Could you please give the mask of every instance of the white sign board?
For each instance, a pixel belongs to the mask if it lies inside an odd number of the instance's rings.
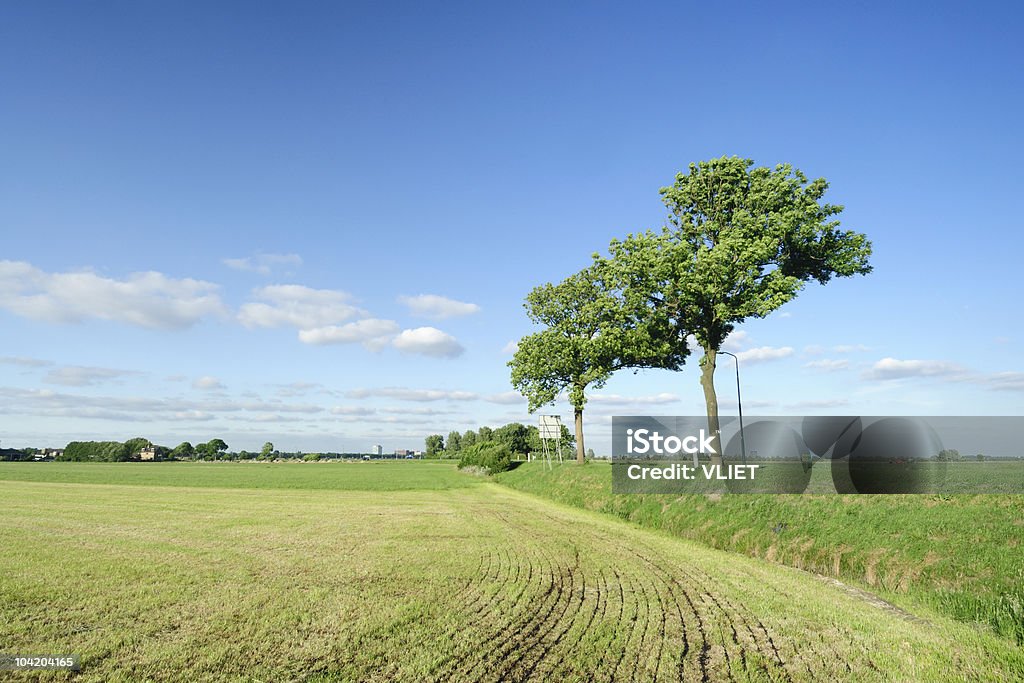
[[[559,439],[561,436],[561,426],[560,417],[555,415],[543,415],[539,417],[539,436],[543,439]]]

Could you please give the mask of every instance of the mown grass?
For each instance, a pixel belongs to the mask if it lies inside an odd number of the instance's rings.
[[[420,489],[382,490],[379,481],[364,478],[333,490],[272,488],[270,482],[293,475],[267,469],[265,486],[225,487],[222,472],[245,474],[245,466],[194,469],[220,484],[217,488],[1,481],[0,554],[0,642],[6,652],[82,654],[82,674],[50,673],[19,674],[16,680],[144,681],[151,680],[343,681],[612,680],[1013,680],[1024,675],[1024,654],[1006,642],[931,613],[914,620],[840,591],[806,574],[647,531],[603,515],[572,509],[467,476],[464,488],[445,487],[455,471],[417,462],[424,484]],[[359,479],[361,469],[340,469]]]
[[[1024,495],[906,495],[902,496],[802,495],[695,495],[611,494],[611,465],[591,462],[584,466],[566,465],[549,470],[533,462],[497,477],[502,484],[568,504],[605,513],[680,537],[849,581],[910,607],[926,604],[960,621],[982,623],[1002,636],[1024,645]]]
[[[127,463],[33,462],[0,462],[0,480],[46,482],[220,488],[332,490],[397,490],[461,488],[477,484],[473,479],[461,476],[447,461],[373,460],[362,461],[265,463],[261,462],[153,462]]]

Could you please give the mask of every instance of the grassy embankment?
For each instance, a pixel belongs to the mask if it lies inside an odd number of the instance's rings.
[[[960,621],[983,623],[1001,635],[1024,645],[1024,495],[921,495],[891,496],[811,495],[688,495],[612,494],[610,464],[597,462],[580,467],[569,464],[549,470],[539,463],[531,463],[496,477],[501,484],[574,506],[606,513],[682,538],[838,578],[877,593],[904,606],[928,605]],[[824,468],[814,474],[820,480]],[[972,462],[960,466],[977,468]]]
[[[495,680],[705,680],[770,681],[1011,680],[1024,676],[1024,652],[1002,639],[929,612],[914,620],[800,572],[644,530],[605,515],[576,510],[459,473],[450,465],[411,462],[350,464],[28,465],[0,465],[0,643],[8,653],[80,653],[83,672],[16,674],[15,680],[141,681],[148,680],[400,681]]]

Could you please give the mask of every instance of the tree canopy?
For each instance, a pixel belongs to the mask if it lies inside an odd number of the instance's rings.
[[[764,317],[798,295],[808,281],[827,283],[833,278],[870,273],[871,245],[864,234],[840,229],[836,217],[844,208],[822,201],[829,184],[822,177],[813,181],[786,163],[773,168],[753,167],[753,161],[733,156],[691,164],[687,173],[677,174],[674,184],[659,191],[669,212],[668,224],[660,232],[648,231],[611,241],[610,258],[594,257],[607,275],[606,284],[624,298],[626,311],[640,319],[665,323],[673,330],[665,339],[680,353],[686,353],[686,337],[691,334],[705,353],[700,363],[710,430],[717,437],[719,427],[717,402],[713,382],[716,354],[735,325],[747,319]]]
[[[549,283],[535,288],[527,295],[525,306],[529,319],[545,328],[521,339],[510,365],[512,385],[527,398],[530,413],[554,401],[563,390],[574,410],[577,459],[582,462],[585,454],[582,418],[588,387],[601,388],[616,370],[629,367],[663,367],[677,369],[684,364],[687,351],[665,341],[672,328],[658,318],[630,315],[619,292],[606,286],[605,265],[600,262],[554,285]]]

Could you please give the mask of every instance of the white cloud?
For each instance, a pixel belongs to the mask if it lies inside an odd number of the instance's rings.
[[[1020,372],[1002,372],[989,375],[982,381],[993,389],[1003,391],[1024,391],[1024,373]]]
[[[139,373],[131,371],[97,367],[75,366],[63,366],[49,371],[41,380],[46,383],[70,386],[91,386],[105,381]]]
[[[826,372],[831,372],[846,369],[849,367],[849,361],[845,359],[823,359],[809,362],[803,366],[807,368],[820,370]]]
[[[436,357],[453,358],[462,354],[465,350],[459,343],[456,338],[436,328],[430,327],[419,327],[419,328],[403,330],[393,341],[393,346],[404,352]]]
[[[236,419],[252,414],[286,413],[300,415],[311,415],[324,412],[324,407],[310,404],[288,404],[275,401],[200,400],[177,398],[156,398],[149,396],[96,396],[55,392],[50,390],[34,389],[29,390],[10,387],[0,387],[0,414],[23,414],[38,417],[65,417],[106,419],[120,421],[200,420],[206,421],[214,417],[232,416]]]
[[[738,352],[747,343],[749,343],[749,336],[747,332],[743,330],[733,330],[723,343],[721,348],[727,351],[734,352]]]
[[[736,354],[740,361],[746,363],[755,363],[781,359],[791,356],[794,352],[793,347],[777,347],[763,346],[740,352]]]
[[[502,353],[508,355],[514,355],[518,350],[518,342],[514,340],[510,340],[502,349]]]
[[[300,285],[290,284],[265,286],[254,290],[253,296],[263,301],[246,303],[239,309],[238,320],[248,328],[290,326],[305,330],[334,325],[366,313],[351,304],[351,295],[344,291],[315,289]]]
[[[0,307],[20,316],[51,322],[75,323],[90,319],[108,320],[152,329],[180,329],[192,326],[204,317],[224,314],[224,307],[219,297],[217,284],[192,279],[175,279],[154,271],[133,273],[123,280],[107,278],[90,271],[48,273],[25,262],[0,261]]]
[[[950,377],[963,375],[966,369],[949,361],[919,360],[903,360],[887,357],[875,363],[872,368],[865,376],[870,379],[884,380],[914,377]]]
[[[671,393],[664,392],[658,394],[632,397],[613,394],[608,394],[596,393],[587,399],[596,403],[625,405],[638,404],[642,404],[647,405],[672,403],[679,400],[679,396]]]
[[[438,295],[428,294],[422,294],[415,296],[402,296],[398,298],[399,302],[407,306],[413,315],[439,320],[474,314],[480,312],[480,307],[476,304],[458,301]]]
[[[211,376],[204,376],[196,379],[193,383],[193,388],[197,389],[210,391],[217,390],[222,390],[225,388],[219,379]]]
[[[296,254],[274,254],[259,254],[250,257],[236,258],[225,258],[221,261],[230,268],[241,271],[253,272],[263,275],[269,275],[277,266],[301,266],[303,262],[302,258]]]
[[[362,406],[335,406],[330,409],[330,413],[334,415],[353,416],[365,416],[372,415],[376,412],[374,409]]]
[[[505,392],[489,395],[483,399],[491,403],[511,405],[526,403],[526,399],[517,391],[510,390]]]
[[[306,344],[317,345],[361,343],[367,348],[374,351],[382,349],[392,338],[400,327],[394,321],[368,318],[338,326],[334,325],[309,329],[303,329],[299,331],[299,340]]]
[[[455,390],[413,389],[401,387],[384,387],[386,388],[369,389],[363,388],[355,389],[345,392],[346,397],[355,399],[378,398],[389,398],[401,400],[423,402],[445,400],[454,400],[463,401],[476,400],[479,396],[475,393]]]

